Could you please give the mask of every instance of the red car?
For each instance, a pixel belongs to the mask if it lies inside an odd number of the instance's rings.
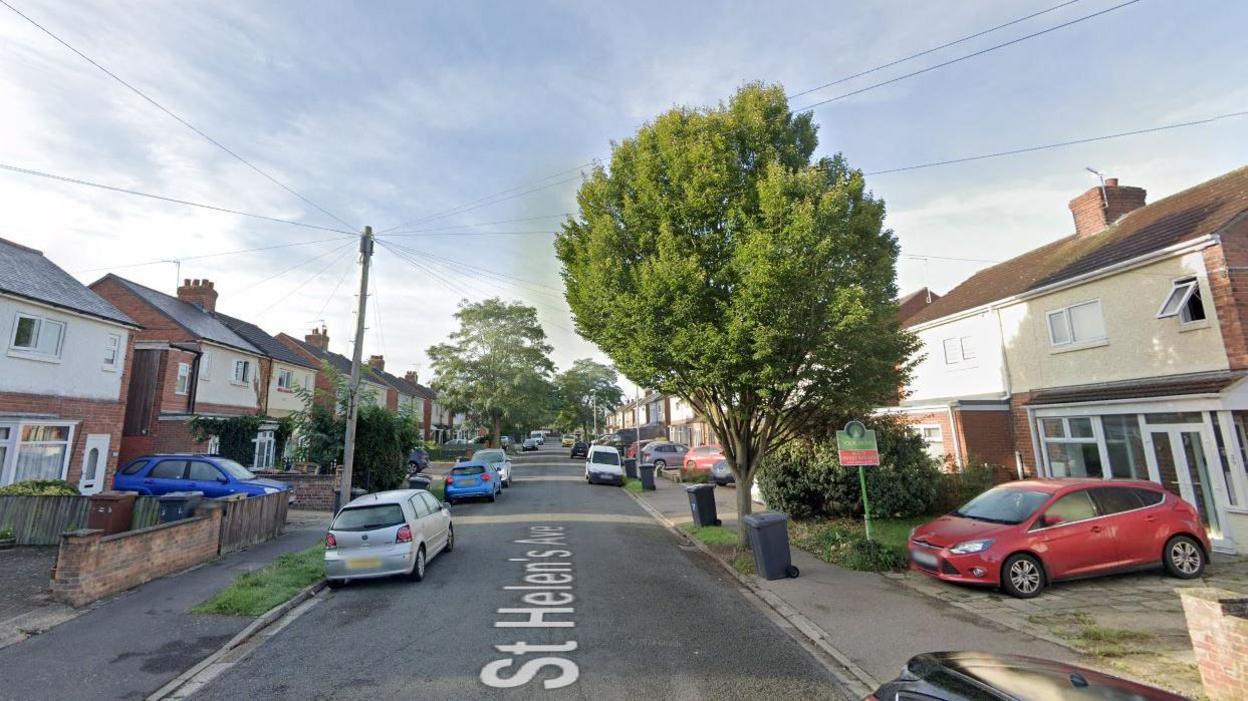
[[[720,446],[715,444],[709,444],[688,450],[684,457],[684,466],[686,470],[697,470],[704,471],[709,473],[715,463],[726,458],[725,457]]]
[[[1201,576],[1212,546],[1195,508],[1154,482],[1133,480],[1065,479],[1016,481],[987,490],[956,511],[913,529],[909,541],[911,568],[945,581],[998,587],[1014,597],[1029,598],[1036,596],[1051,582],[1129,570],[1163,567],[1174,577],[1189,579]]]

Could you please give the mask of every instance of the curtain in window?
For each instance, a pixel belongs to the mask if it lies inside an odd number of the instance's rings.
[[[62,475],[62,468],[68,446],[63,444],[57,445],[30,445],[24,444],[19,446],[16,460],[14,482],[33,480],[60,479]]]

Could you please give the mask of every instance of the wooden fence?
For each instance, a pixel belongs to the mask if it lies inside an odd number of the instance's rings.
[[[283,532],[287,516],[289,494],[285,492],[234,500],[221,500],[224,507],[221,525],[219,550],[222,554],[239,550],[255,544],[275,538]]]
[[[87,527],[90,498],[86,496],[0,496],[0,531],[11,529],[18,545],[57,545],[63,532]],[[137,529],[155,525],[158,518],[159,500],[155,497],[138,497],[135,504],[131,528]]]

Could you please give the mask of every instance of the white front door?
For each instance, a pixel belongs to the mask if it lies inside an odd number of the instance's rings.
[[[1222,506],[1227,496],[1222,471],[1210,469],[1210,455],[1216,460],[1218,452],[1208,428],[1197,424],[1182,425],[1149,425],[1145,436],[1150,467],[1154,480],[1196,507],[1211,539],[1217,546],[1224,537]]]
[[[88,434],[85,443],[80,481],[78,486],[81,493],[87,495],[98,493],[103,489],[105,476],[109,456],[110,434]]]

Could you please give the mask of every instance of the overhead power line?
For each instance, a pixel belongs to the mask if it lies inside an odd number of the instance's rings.
[[[792,111],[802,112],[891,84],[973,58],[1092,19],[1097,17],[1134,4],[1141,0],[1127,0],[1127,1],[1087,15],[983,49],[948,60],[886,80],[806,105]]]
[[[1176,129],[1207,124],[1222,120],[1248,116],[1248,110],[1221,114],[1201,119],[1090,137],[982,154],[865,172],[864,175],[872,176],[931,168],[942,166],[983,160],[1084,144]]]
[[[1068,0],[1062,3],[992,27],[898,59],[807,89],[787,96],[790,101],[794,98],[840,84],[884,69],[889,68],[967,41],[1060,9],[1075,4],[1081,0]]]
[[[133,85],[15,7],[6,0],[0,0],[2,4],[20,17],[123,86],[170,117],[266,179],[307,204],[342,224],[349,229],[354,228],[351,224],[319,205],[252,163]]]
[[[355,236],[359,235],[350,231],[247,212],[239,210],[135,190],[37,170],[0,162],[0,169],[20,174],[38,177],[120,193],[219,212],[310,229],[339,233]]]
[[[277,299],[260,311],[257,315],[262,317],[314,280],[320,277],[334,265],[339,262],[353,250],[347,246],[333,249],[326,253],[331,253],[335,251],[342,251],[338,256],[330,260],[330,262],[315,273],[304,279],[304,281]]]
[[[174,260],[181,262],[248,253],[265,251],[291,247],[304,246],[342,240],[339,236],[334,238],[322,239],[311,241],[302,241],[291,243],[243,249],[191,256],[183,256],[175,259],[167,258],[136,263],[113,265],[75,271],[79,273],[95,272],[105,270],[131,268],[166,263]]]
[[[565,212],[556,214],[535,216],[492,221],[490,222],[480,222],[464,224],[448,225],[441,227],[426,229],[412,229],[394,232],[388,235],[397,236],[412,233],[420,233],[436,231],[443,232],[454,229],[471,228],[496,225],[499,224],[524,222],[547,219],[565,218],[571,216],[576,216],[575,212]]]

